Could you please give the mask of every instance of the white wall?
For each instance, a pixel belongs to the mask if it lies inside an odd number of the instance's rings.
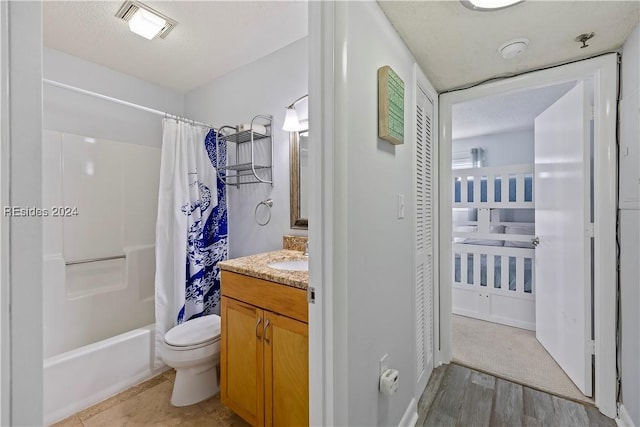
[[[482,135],[474,137],[456,139],[452,141],[452,153],[463,151],[469,152],[471,148],[481,147],[485,149],[486,166],[502,166],[516,164],[534,164],[534,133],[533,128],[524,130],[487,135]]]
[[[282,235],[287,234],[306,234],[305,230],[291,230],[289,211],[289,133],[282,130],[286,106],[301,96],[308,93],[308,41],[306,37],[247,65],[242,67],[190,92],[185,95],[185,115],[193,119],[219,126],[249,123],[254,115],[273,115],[274,161],[274,185],[260,184],[243,185],[239,189],[228,185],[229,244],[230,258],[282,248]],[[272,217],[270,223],[263,227],[257,225],[254,219],[254,211],[257,204],[268,198],[273,199]],[[306,100],[299,104],[302,111],[306,106]]]
[[[637,26],[627,40],[623,48],[622,58],[621,94],[620,109],[620,192],[620,209],[640,210],[640,145],[638,141],[639,128],[638,121],[638,110],[640,94],[640,74],[638,69],[640,60],[640,43],[639,38],[640,26]]]
[[[50,85],[45,84],[43,88],[43,129],[54,130],[97,138],[160,147],[162,142],[162,117],[154,114]],[[48,79],[162,111],[182,116],[183,97],[180,93],[162,88],[146,81],[130,76],[56,50],[44,48],[43,59],[43,77]]]
[[[332,221],[333,232],[330,254],[333,274],[323,280],[332,282],[332,300],[333,354],[326,355],[334,366],[334,424],[339,425],[398,425],[414,397],[416,367],[413,312],[414,298],[414,240],[413,163],[414,139],[411,134],[411,110],[415,90],[412,86],[414,59],[376,2],[336,2],[334,43],[335,117],[332,164],[334,188],[328,190],[333,198],[333,217],[324,221]],[[405,83],[405,144],[394,146],[378,138],[377,69],[388,64]],[[389,398],[378,391],[379,359],[388,353],[389,368],[399,369],[399,391]],[[404,194],[406,204],[404,220],[397,217],[397,194]]]
[[[621,353],[622,373],[622,403],[635,426],[640,425],[640,339],[640,310],[640,285],[638,279],[640,275],[640,171],[640,142],[638,138],[640,134],[640,26],[636,26],[623,48],[620,113],[620,206],[622,210],[620,231],[621,243],[621,294],[622,334]]]

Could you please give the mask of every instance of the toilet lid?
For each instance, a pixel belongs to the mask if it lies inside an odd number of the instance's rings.
[[[165,342],[171,346],[180,347],[188,347],[204,343],[219,338],[221,329],[220,316],[213,314],[190,320],[174,327],[165,334]]]

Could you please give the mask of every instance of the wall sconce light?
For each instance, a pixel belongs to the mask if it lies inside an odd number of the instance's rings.
[[[283,125],[283,130],[291,132],[299,131],[304,129],[300,122],[298,115],[295,109],[295,105],[304,99],[309,97],[307,95],[303,95],[303,96],[294,101],[293,103],[286,107],[286,114],[285,119]]]

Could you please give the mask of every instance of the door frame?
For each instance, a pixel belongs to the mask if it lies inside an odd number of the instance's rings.
[[[37,216],[12,217],[3,213],[0,223],[2,238],[0,245],[0,371],[1,377],[0,425],[43,425],[42,380],[43,376],[42,269],[42,218]],[[3,207],[25,207],[42,206],[42,169],[34,165],[41,165],[42,142],[42,2],[12,2],[0,4],[0,43],[2,47],[0,65],[0,198]]]
[[[617,313],[616,296],[616,265],[617,157],[616,134],[617,120],[618,54],[605,55],[497,81],[458,91],[441,94],[439,101],[439,170],[439,217],[440,223],[438,240],[441,255],[451,253],[452,222],[450,213],[452,208],[451,179],[451,146],[452,106],[458,103],[528,89],[533,89],[575,80],[594,79],[594,227],[595,233],[594,268],[595,379],[594,384],[595,404],[604,415],[615,418],[617,414],[616,397],[616,317]],[[450,257],[442,256],[440,260],[440,363],[449,363],[452,358],[452,302]]]
[[[309,261],[309,286],[315,289],[315,303],[309,305],[308,319],[309,349],[309,425],[335,425],[337,419],[345,419],[343,413],[336,413],[335,403],[336,399],[345,399],[347,390],[335,381],[335,376],[346,373],[346,356],[334,357],[337,350],[334,346],[335,339],[346,340],[345,328],[335,328],[334,324],[340,319],[334,319],[334,300],[341,301],[346,300],[335,296],[332,280],[336,267],[332,256],[333,250],[334,222],[333,218],[334,206],[333,192],[334,184],[334,123],[340,119],[333,113],[336,102],[344,102],[340,97],[339,82],[334,81],[334,68],[342,66],[340,56],[334,54],[334,40],[340,38],[341,34],[335,34],[341,27],[335,24],[337,9],[343,6],[334,2],[308,2],[309,46],[309,148],[310,152],[309,173],[310,193],[314,196],[309,198],[309,222],[308,229]]]
[[[3,214],[0,218],[0,425],[10,425],[11,421],[10,412],[10,393],[11,375],[10,354],[10,309],[9,299],[10,295],[9,264],[10,249],[9,244],[9,218]],[[8,79],[9,67],[9,49],[8,6],[7,2],[0,2],[0,83],[0,123],[0,206],[9,206],[9,156],[10,152],[9,141],[9,118],[8,114],[9,104],[8,87],[4,82]]]

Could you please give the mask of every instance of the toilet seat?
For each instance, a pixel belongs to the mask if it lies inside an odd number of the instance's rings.
[[[164,340],[165,346],[175,351],[184,351],[191,350],[207,346],[220,341],[220,333],[221,327],[219,315],[211,314],[187,321],[174,327],[165,334]]]
[[[219,336],[217,339],[213,339],[213,340],[198,344],[190,346],[175,346],[168,344],[165,341],[164,345],[168,350],[177,351],[183,351],[194,350],[205,347],[210,346],[214,344],[219,343],[220,339]]]

